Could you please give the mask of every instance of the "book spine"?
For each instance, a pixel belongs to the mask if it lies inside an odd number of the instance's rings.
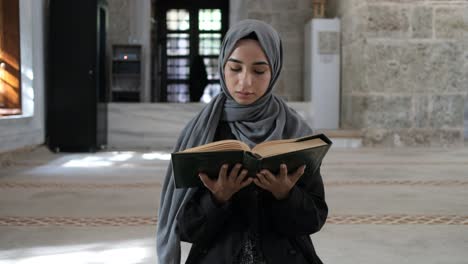
[[[256,173],[260,170],[261,160],[254,155],[254,154],[250,152],[246,152],[244,153],[243,162],[243,168],[248,170],[248,175],[251,177],[256,177]]]

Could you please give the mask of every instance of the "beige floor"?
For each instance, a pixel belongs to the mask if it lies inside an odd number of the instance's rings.
[[[47,263],[157,263],[155,256],[155,235],[160,188],[169,155],[167,151],[143,152],[103,152],[96,154],[52,154],[44,148],[39,148],[0,163],[5,167],[0,167],[0,263],[42,264]],[[358,150],[346,149],[332,149],[326,158],[322,168],[330,214],[327,224],[319,233],[312,235],[318,253],[325,263],[355,264],[394,263],[442,263],[457,264],[468,263],[468,148],[456,149],[416,149],[392,150],[363,148]],[[184,256],[188,250],[184,246]]]

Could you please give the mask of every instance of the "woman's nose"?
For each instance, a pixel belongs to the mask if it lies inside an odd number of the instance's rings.
[[[240,83],[244,86],[250,87],[252,84],[252,75],[247,72],[243,72],[240,76]]]

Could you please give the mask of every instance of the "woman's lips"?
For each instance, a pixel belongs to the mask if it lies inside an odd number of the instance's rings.
[[[246,92],[236,92],[237,96],[242,99],[247,99],[251,97],[254,93]]]

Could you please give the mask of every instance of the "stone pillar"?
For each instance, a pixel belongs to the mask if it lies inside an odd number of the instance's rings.
[[[464,106],[468,91],[468,1],[430,0],[338,0],[334,2],[336,14],[342,18],[342,81],[341,126],[347,129],[362,129],[364,145],[397,147],[404,146],[463,146],[463,138]]]

